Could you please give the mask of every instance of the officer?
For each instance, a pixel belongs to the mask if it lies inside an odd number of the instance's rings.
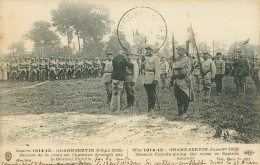
[[[150,113],[154,111],[155,104],[156,100],[156,85],[157,87],[159,80],[160,82],[160,61],[159,57],[153,55],[152,48],[148,46],[148,47],[144,48],[146,49],[146,54],[145,52],[146,58],[146,59],[144,62],[144,76],[143,80],[145,89],[147,94],[148,100],[148,113]]]
[[[103,62],[104,68],[104,73],[102,79],[102,81],[105,85],[107,93],[107,103],[110,103],[111,102],[112,94],[112,81],[111,77],[113,70],[112,61],[113,57],[113,53],[111,52],[107,52],[106,54],[107,58],[106,56],[106,61]]]
[[[176,58],[176,62],[173,66],[173,70],[174,70],[172,78],[174,81],[174,93],[175,97],[177,100],[178,112],[178,116],[187,117],[187,113],[188,107],[190,102],[194,101],[194,95],[192,87],[191,76],[190,78],[192,67],[192,65],[190,59],[186,54],[186,50],[184,45],[180,45],[176,47],[178,57]]]
[[[74,73],[77,79],[81,78],[82,71],[83,67],[83,62],[78,58],[76,58],[75,61],[75,72]]]
[[[234,81],[236,85],[237,94],[240,95],[244,93],[245,93],[246,83],[246,76],[250,75],[249,74],[249,70],[250,66],[248,61],[243,55],[241,50],[239,48],[237,51],[238,58],[234,63]]]
[[[133,54],[127,53],[130,63],[134,64],[132,68],[126,67],[126,74],[125,89],[127,97],[127,108],[133,109],[132,108],[134,107],[135,95],[135,84],[137,80],[139,72],[139,68],[136,60],[135,59]]]
[[[211,55],[207,52],[203,52],[203,55],[204,61],[202,61],[201,68],[202,74],[201,72],[202,80],[202,89],[204,92],[204,101],[207,102],[209,101],[210,97],[211,87],[211,83],[214,82],[215,75],[216,73],[216,69],[215,64],[211,59]]]
[[[215,66],[216,64],[216,72],[215,79],[217,94],[221,94],[222,90],[222,78],[224,77],[225,71],[225,61],[223,61],[221,57],[222,57],[222,56],[221,52],[217,52],[216,55]]]
[[[126,66],[131,69],[132,67],[133,69],[133,64],[128,61],[125,57],[125,52],[124,50],[120,50],[117,56],[113,58],[112,62],[113,70],[111,77],[112,79],[112,97],[110,105],[110,109],[113,111],[115,109],[118,111],[122,109],[122,103],[121,105],[123,91],[124,89],[124,82],[126,79]]]

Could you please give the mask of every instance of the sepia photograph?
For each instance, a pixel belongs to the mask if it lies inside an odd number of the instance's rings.
[[[256,0],[202,0],[166,1],[145,0],[139,1],[99,0],[95,1],[87,0],[0,0],[0,163],[7,165],[43,164],[134,165],[140,164],[153,165],[254,164],[259,164],[260,132],[259,128],[260,98],[260,45],[259,38],[260,2]]]

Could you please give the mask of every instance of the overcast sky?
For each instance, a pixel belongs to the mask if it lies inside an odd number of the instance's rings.
[[[175,38],[180,44],[184,44],[187,37],[187,29],[189,22],[187,15],[187,12],[189,12],[194,31],[196,34],[196,41],[207,42],[210,46],[213,41],[220,41],[225,43],[228,45],[235,41],[243,41],[250,37],[250,43],[255,44],[259,44],[259,2],[256,0],[234,0],[216,1],[210,0],[206,1],[202,0],[192,1],[162,1],[158,2],[154,1],[115,1],[111,0],[111,2],[105,1],[95,1],[95,3],[99,3],[111,9],[110,13],[111,19],[115,22],[111,29],[115,29],[122,15],[128,10],[134,7],[143,6],[151,7],[159,12],[164,18],[166,22],[168,30],[168,36],[171,36],[171,33],[174,32]],[[24,1],[16,0],[0,0],[0,49],[2,53],[8,53],[8,47],[12,42],[25,41],[27,50],[30,51],[32,47],[32,42],[26,41],[23,37],[31,28],[34,22],[40,20],[51,21],[50,11],[58,7],[59,0],[22,0]],[[66,40],[64,40],[62,44],[66,45]]]

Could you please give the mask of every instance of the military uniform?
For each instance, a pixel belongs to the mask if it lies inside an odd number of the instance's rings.
[[[120,50],[118,55],[115,57],[114,57],[112,61],[113,71],[111,76],[112,80],[112,97],[110,105],[110,109],[113,110],[114,110],[115,106],[118,111],[119,110],[122,108],[122,103],[121,105],[123,91],[124,87],[124,82],[126,79],[126,66],[130,68],[134,67],[133,66],[133,64],[128,61],[127,60],[123,55],[125,52],[122,50]],[[116,103],[116,106],[115,105]]]
[[[112,81],[111,76],[113,71],[112,60],[112,53],[108,52],[110,53],[107,53],[108,58],[107,60],[103,62],[104,68],[104,73],[102,79],[102,81],[105,85],[107,93],[107,103],[110,103],[112,96]]]
[[[191,69],[192,65],[190,59],[185,53],[185,51],[186,51],[184,46],[181,45],[176,48],[179,55],[180,56],[176,59],[176,63],[173,66],[173,70],[174,70],[172,78],[174,81],[174,93],[175,97],[177,100],[178,111],[178,115],[181,116],[186,117],[189,104],[189,102],[195,101],[194,100],[194,96],[191,79],[190,75],[191,73]]]
[[[72,76],[74,73],[75,63],[70,59],[69,58],[66,64],[66,73],[67,79],[72,79],[73,76]]]
[[[55,60],[54,58],[53,60],[52,56],[49,62],[49,72],[50,80],[53,80],[51,81],[56,80],[56,72],[57,64]]]
[[[202,82],[202,90],[204,91],[205,101],[208,101],[210,97],[211,88],[211,84],[214,80],[216,72],[216,68],[215,64],[210,58],[210,54],[205,52],[204,54],[203,52],[204,60],[201,65],[202,70],[201,68]]]
[[[15,79],[16,79],[18,71],[18,61],[13,59],[11,64],[10,65],[10,76],[12,83],[14,80]]]
[[[225,63],[221,58],[221,53],[217,53],[216,55],[217,57],[215,61],[216,69],[215,80],[217,93],[221,93],[222,91],[222,78],[224,77],[225,71]]]
[[[2,61],[0,63],[0,73],[1,77],[0,75],[0,80],[7,80],[7,68],[8,68],[7,64],[3,58]]]
[[[41,57],[39,64],[40,75],[40,79],[41,81],[45,81],[46,79],[46,65],[43,59]]]
[[[148,112],[150,112],[154,110],[156,99],[156,86],[160,80],[160,61],[159,57],[155,56],[152,54],[151,53],[152,49],[149,47],[146,48],[147,52],[147,57],[144,63],[144,74],[143,81],[145,89],[147,94],[148,100]]]
[[[19,71],[17,75],[17,76],[20,81],[24,81],[23,80],[26,75],[27,70],[26,67],[27,63],[22,59],[20,63],[19,62],[19,66],[18,69],[19,67]]]
[[[30,71],[30,81],[32,81],[32,82],[36,80],[37,80],[38,76],[37,78],[37,73],[38,67],[39,67],[37,62],[34,60],[32,60],[30,67],[31,68]]]
[[[137,62],[133,58],[129,61],[133,64],[133,68],[126,67],[126,76],[125,87],[127,98],[127,107],[132,108],[134,106],[135,96],[135,83],[136,83],[139,72],[139,68]]]
[[[160,76],[162,83],[162,88],[165,89],[166,87],[166,81],[169,69],[169,65],[167,61],[166,62],[165,57],[162,57],[162,60],[160,64],[161,73]]]
[[[246,76],[250,75],[249,74],[249,68],[250,68],[248,60],[241,55],[241,53],[243,52],[239,51],[238,52],[240,55],[236,61],[234,63],[234,81],[236,85],[237,93],[238,94],[246,93],[245,92],[246,80]]]
[[[63,60],[62,59],[61,57],[57,63],[57,76],[59,80],[63,79],[64,78],[64,74],[65,64]]]

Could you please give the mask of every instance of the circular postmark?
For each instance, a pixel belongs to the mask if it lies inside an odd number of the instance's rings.
[[[6,161],[10,161],[12,159],[12,155],[11,152],[7,151],[5,154],[5,157]]]
[[[119,42],[124,49],[135,55],[145,55],[145,48],[149,46],[153,49],[152,53],[158,52],[163,45],[167,37],[167,26],[165,21],[161,14],[157,11],[149,7],[136,7],[127,11],[121,18],[118,24],[117,29],[117,34]]]

